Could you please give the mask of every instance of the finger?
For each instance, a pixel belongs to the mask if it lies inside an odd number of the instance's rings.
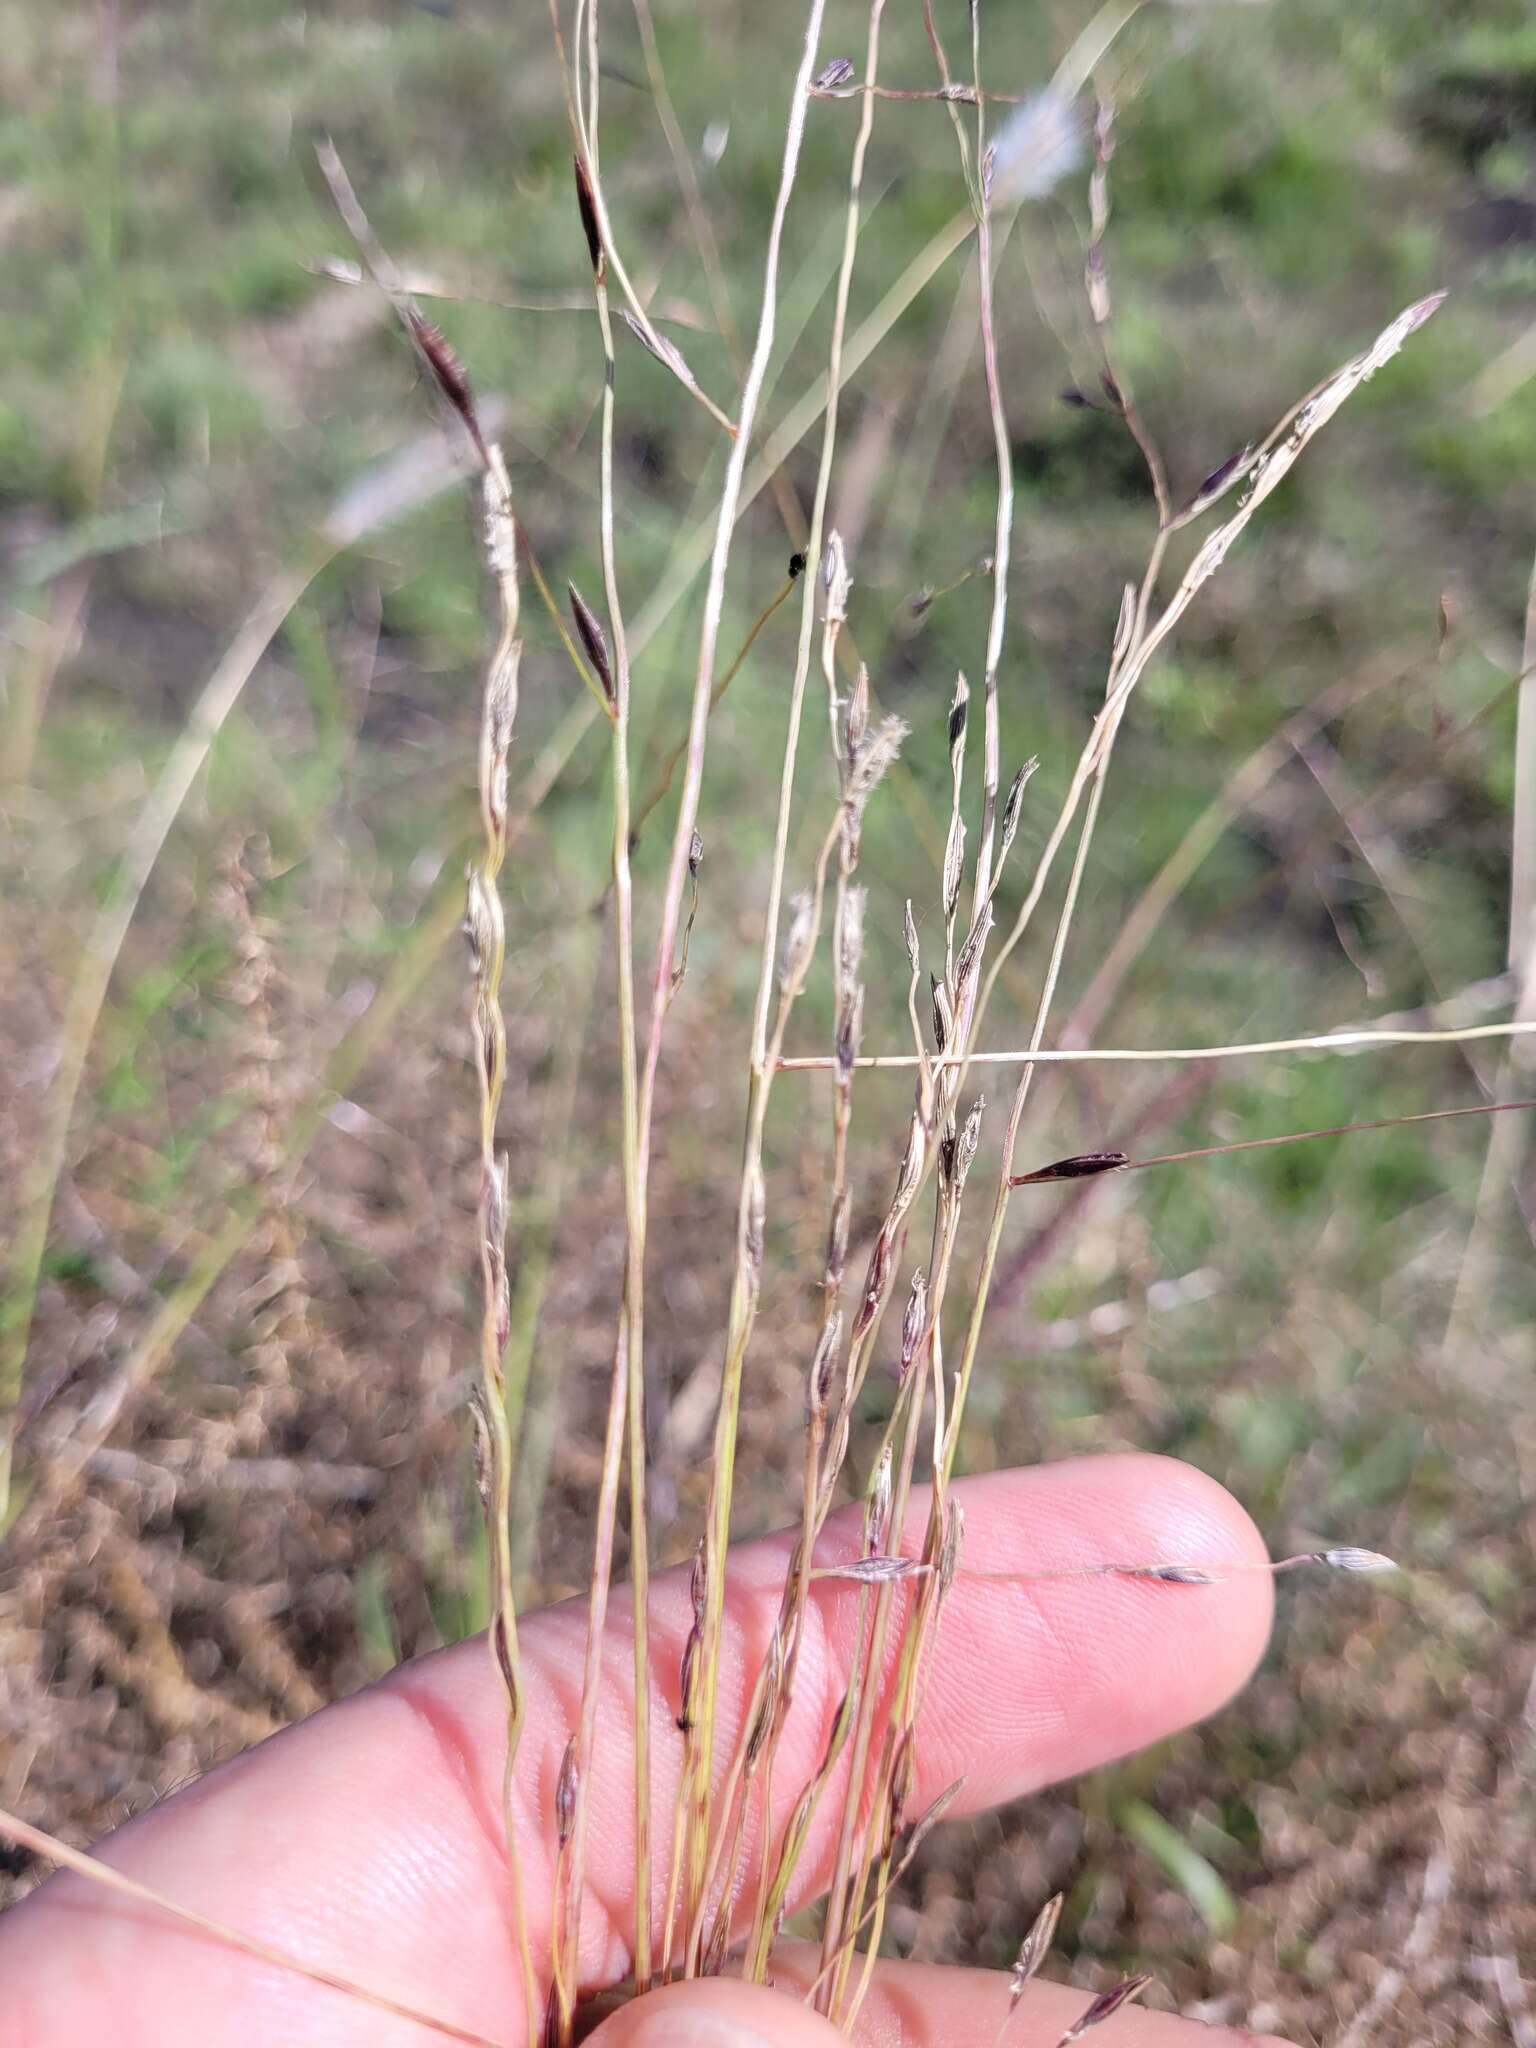
[[[489,2035],[509,2037],[522,2002],[509,1929],[499,1781],[504,1705],[482,1643],[440,1654],[254,1750],[114,1838],[108,1855],[139,1880],[252,1933]],[[945,1613],[919,1738],[914,1811],[960,1775],[968,1781],[958,1812],[1006,1798],[1139,1747],[1216,1708],[1250,1671],[1268,1630],[1268,1580],[1250,1574],[1198,1589],[1107,1577],[1020,1583],[958,1579]],[[165,2038],[154,1985],[174,1969],[186,2038],[230,2041],[258,1998],[263,2026],[294,2048],[374,2048],[419,2037],[339,2000],[62,1882],[48,1887],[0,1927],[0,1965],[75,2019],[76,2032],[38,2033],[40,2043],[92,2038],[91,2017],[126,2048]],[[1167,1459],[1099,1458],[965,1482],[965,1569],[1026,1573],[1141,1560],[1226,1563],[1263,1555],[1248,1518],[1213,1481]],[[582,1960],[586,1983],[614,1982],[628,1969],[633,1812],[628,1614],[617,1599],[606,1651],[600,1743],[587,1788],[592,1816]],[[579,1702],[585,1614],[574,1602],[529,1620],[524,1637],[527,1725],[515,1786],[535,1954],[549,1931],[553,1789]],[[855,1588],[818,1582],[774,1785],[787,1805],[816,1766],[848,1675],[858,1604]],[[731,1558],[720,1706],[722,1758],[730,1753],[778,1611],[789,1538],[746,1545]],[[672,1814],[682,1746],[673,1726],[679,1660],[692,1616],[685,1574],[658,1578],[652,1606],[655,1815]],[[806,1852],[807,1883],[825,1866],[839,1798],[834,1784]],[[856,1517],[841,1517],[817,1555],[848,1556],[856,1545]]]
[[[1048,2048],[1083,2014],[1091,1994],[1062,1985],[1037,1981],[1011,2011],[1008,1977],[995,1972],[920,1965],[879,1964],[853,2038],[863,2048],[989,2048],[1003,2029],[1002,2048]],[[785,1990],[771,1991],[732,1980],[714,1979],[679,1985],[622,2007],[591,2036],[590,2048],[836,2048],[848,2038]],[[1209,2027],[1130,2005],[1094,2033],[1102,2048],[1287,2048],[1275,2038]],[[815,1966],[793,1957],[780,1982],[802,1983]]]
[[[877,1968],[853,2038],[866,2048],[989,2048],[1009,2011],[1009,1979],[998,1972],[916,1964],[882,1963]],[[1219,2028],[1131,2004],[1086,2036],[1088,2048],[1287,2048],[1275,2037]],[[1094,1994],[1071,1986],[1037,1980],[1029,1986],[1003,2038],[1002,2048],[1050,2048],[1082,2016]]]

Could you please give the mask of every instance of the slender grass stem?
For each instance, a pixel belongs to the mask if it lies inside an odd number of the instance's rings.
[[[721,495],[704,606],[683,787],[664,898],[641,1100],[641,1172],[645,1176],[664,1023],[673,992],[673,967],[682,894],[689,871],[707,743],[708,718],[732,538],[741,496],[747,450],[773,345],[783,230],[798,169],[825,0],[811,0],[800,62],[791,95],[779,184],[768,236],[758,328]],[[681,1797],[687,1814],[688,1866],[686,1916],[691,1927],[699,1922],[706,1837],[730,1496],[730,1463],[734,1441],[733,1374],[739,1390],[739,1332],[749,1319],[747,1297],[752,1284],[753,1244],[758,1215],[757,1184],[749,1171],[743,1173],[724,1381],[707,1518],[696,1723],[688,1737]],[[748,1112],[748,1160],[752,1158],[752,1131],[761,1131],[761,1078],[755,1072]],[[753,1045],[760,1046],[761,1005]]]

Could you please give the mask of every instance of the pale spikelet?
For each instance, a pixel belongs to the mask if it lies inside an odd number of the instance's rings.
[[[867,890],[862,886],[852,886],[845,892],[838,932],[838,974],[845,987],[857,982],[861,971],[867,901]]]
[[[1154,1564],[1129,1570],[1124,1576],[1146,1579],[1158,1583],[1185,1586],[1210,1586],[1219,1582],[1219,1575],[1204,1567],[1174,1564]]]
[[[807,1420],[824,1423],[829,1410],[832,1379],[841,1344],[843,1322],[842,1311],[835,1308],[825,1321],[813,1358],[807,1381]]]
[[[824,1284],[829,1293],[834,1293],[841,1282],[845,1268],[850,1224],[851,1204],[847,1189],[841,1189],[835,1198],[830,1213],[824,1276]]]
[[[469,1405],[473,1435],[472,1451],[476,1489],[482,1510],[489,1509],[492,1498],[492,1483],[493,1455],[489,1424],[484,1413],[482,1390],[477,1388],[471,1393]]]
[[[933,1032],[936,1048],[941,1054],[947,1051],[954,1036],[954,1012],[949,992],[945,984],[934,977],[930,977],[930,989]]]
[[[746,1252],[749,1275],[755,1283],[760,1280],[765,1242],[766,1204],[766,1189],[761,1167],[754,1163],[747,1185],[746,1224]]]
[[[975,1159],[979,1144],[980,1129],[985,1108],[985,1097],[977,1097],[961,1128],[956,1149],[954,1178],[957,1192],[963,1191],[964,1185]]]
[[[783,1638],[781,1630],[776,1628],[770,1642],[768,1663],[763,1693],[753,1720],[746,1745],[745,1768],[750,1772],[757,1764],[776,1717],[783,1675]]]
[[[902,1211],[909,1205],[920,1185],[927,1148],[927,1134],[922,1116],[914,1113],[910,1123],[908,1137],[892,1201],[893,1211]]]
[[[651,355],[674,375],[691,392],[698,393],[700,389],[696,377],[680,351],[672,341],[654,328],[642,324],[628,308],[621,308],[622,317],[634,336]]]
[[[1054,87],[1048,87],[1024,101],[995,134],[989,152],[988,198],[995,207],[1044,198],[1077,169],[1084,156],[1083,124],[1071,101]]]
[[[869,1585],[888,1585],[928,1576],[933,1568],[920,1559],[877,1553],[863,1558],[816,1568],[815,1575],[818,1579]]]
[[[903,1863],[908,1863],[931,1831],[944,1817],[964,1786],[964,1779],[954,1782],[944,1789],[913,1825],[907,1838]]]
[[[1003,810],[999,864],[999,870],[1006,860],[1015,838],[1022,810],[1022,799],[1030,781],[1038,768],[1038,757],[1031,757],[1017,772],[1010,786]]]
[[[558,1845],[563,1848],[569,1841],[574,1827],[579,1773],[578,1768],[576,1739],[572,1737],[568,1742],[564,1751],[555,1789],[555,1813]]]
[[[895,716],[886,716],[870,733],[849,773],[845,802],[856,815],[861,815],[875,789],[895,760],[909,729],[904,720]]]
[[[1015,2007],[1048,1955],[1064,1901],[1062,1894],[1056,1894],[1041,1908],[1025,1936],[1010,1973],[1010,2011]]]
[[[815,902],[810,892],[801,891],[791,901],[789,919],[781,949],[779,969],[779,987],[786,991],[797,988],[809,965],[815,942]]]
[[[1331,1568],[1353,1573],[1370,1574],[1401,1569],[1392,1558],[1382,1553],[1352,1546],[1343,1546],[1314,1553],[1316,1561]]]
[[[926,1322],[927,1283],[920,1269],[913,1276],[902,1326],[899,1370],[901,1379],[906,1378],[922,1338]]]
[[[846,762],[850,767],[857,758],[867,734],[870,702],[870,686],[867,666],[861,663],[847,701],[844,724]]]
[[[956,962],[954,977],[954,1009],[958,1028],[968,1034],[980,983],[980,972],[987,942],[994,922],[990,895],[979,911]]]
[[[821,576],[825,597],[825,618],[829,624],[840,625],[845,621],[852,579],[847,567],[845,547],[839,533],[834,529],[828,536],[821,564]]]
[[[679,1678],[679,1711],[676,1724],[680,1732],[687,1734],[692,1728],[692,1703],[697,1664],[702,1642],[702,1630],[700,1621],[695,1621],[686,1640],[680,1663]]]
[[[964,1537],[964,1509],[958,1501],[951,1500],[948,1508],[938,1566],[939,1591],[941,1600],[947,1596],[955,1578]]]
[[[483,540],[488,568],[499,584],[505,584],[516,576],[518,567],[517,531],[507,476],[499,447],[492,447],[482,484]]]
[[[893,1445],[887,1444],[882,1453],[875,1473],[865,1511],[864,1528],[865,1565],[872,1563],[883,1550],[886,1541],[893,1496]],[[900,1561],[880,1558],[881,1569]]]
[[[813,84],[813,91],[820,93],[833,92],[847,85],[854,77],[854,64],[843,56],[831,60],[818,75]]]
[[[942,904],[946,920],[954,917],[958,907],[963,877],[966,833],[963,820],[957,809],[952,813],[947,837],[942,880]]]
[[[888,1220],[881,1228],[871,1253],[859,1306],[852,1329],[852,1338],[855,1343],[862,1337],[874,1321],[884,1301],[889,1280],[892,1254],[892,1229]]]

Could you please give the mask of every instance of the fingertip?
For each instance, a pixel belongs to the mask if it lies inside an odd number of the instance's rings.
[[[1248,1514],[1217,1480],[1177,1460],[1148,1454],[1111,1454],[965,1481],[967,1524],[960,1575],[944,1627],[927,1725],[942,1749],[952,1729],[954,1774],[967,1773],[966,1807],[997,1803],[1151,1743],[1218,1710],[1249,1678],[1267,1642],[1274,1601],[1263,1541]],[[1211,1583],[1163,1583],[1137,1573],[1159,1563],[1204,1568]]]
[[[1138,1501],[1145,1517],[1136,1534],[1147,1543],[1146,1561],[1208,1566],[1217,1576],[1211,1587],[1146,1586],[1154,1598],[1166,1592],[1193,1592],[1206,1596],[1200,1621],[1204,1681],[1210,1700],[1203,1712],[1213,1712],[1246,1683],[1264,1653],[1273,1624],[1274,1590],[1267,1544],[1247,1510],[1221,1482],[1196,1466],[1160,1454],[1127,1454],[1104,1462],[1128,1468],[1125,1495]]]
[[[675,1984],[628,2003],[607,2019],[591,2038],[591,2048],[840,2048],[847,2048],[846,2039],[830,2022],[795,1999],[765,1987],[736,1979],[712,1978]]]

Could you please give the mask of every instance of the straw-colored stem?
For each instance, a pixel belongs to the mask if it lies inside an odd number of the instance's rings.
[[[731,546],[743,483],[747,448],[771,354],[776,323],[779,261],[785,222],[799,164],[825,0],[811,0],[799,66],[791,96],[779,183],[765,253],[763,294],[756,338],[722,491],[704,607],[682,794],[663,904],[641,1103],[642,1176],[646,1170],[663,1029],[673,990],[672,977],[678,920],[696,824],[707,740],[708,719]],[[705,1537],[705,1607],[702,1619],[697,1718],[689,1734],[681,1795],[686,1812],[688,1875],[685,1908],[690,1927],[699,1923],[713,1752],[713,1730],[730,1506],[730,1482],[743,1331],[750,1325],[754,1233],[758,1218],[758,1184],[749,1163],[760,1151],[767,1076],[761,1065],[764,998],[754,1025],[754,1071],[749,1092],[747,1152],[737,1216],[735,1262],[726,1354]],[[777,926],[777,890],[771,894],[769,921]]]
[[[1000,765],[1000,723],[998,679],[1007,625],[1014,502],[1012,455],[999,372],[995,319],[992,221],[985,156],[985,103],[980,97],[980,5],[972,4],[973,84],[978,94],[977,107],[975,197],[978,240],[979,313],[988,408],[993,437],[997,482],[993,551],[992,594],[985,654],[982,816],[975,871],[975,905],[985,903],[990,891]]]
[[[484,843],[479,863],[471,872],[466,926],[473,969],[471,1016],[480,1111],[480,1258],[482,1281],[480,1424],[483,1430],[480,1482],[487,1526],[492,1620],[487,1639],[492,1668],[506,1694],[506,1747],[502,1779],[502,1803],[515,1940],[519,1957],[526,2019],[532,2039],[536,2007],[513,1791],[515,1764],[523,1726],[524,1702],[511,1553],[511,1492],[513,1457],[504,1366],[511,1316],[506,1267],[508,1160],[497,1151],[497,1128],[506,1071],[506,1032],[499,998],[506,948],[499,879],[506,855],[508,758],[517,706],[520,657],[517,551],[510,482],[500,448],[492,444],[486,451],[484,498],[487,555],[497,586],[502,616],[499,637],[487,671],[481,729],[479,782]]]
[[[1308,1036],[1197,1047],[1113,1048],[1074,1046],[974,1052],[946,1060],[943,1056],[904,1054],[861,1055],[855,1063],[861,1069],[907,1070],[926,1063],[937,1070],[949,1066],[1069,1065],[1103,1063],[1180,1063],[1214,1061],[1288,1053],[1354,1053],[1368,1048],[1410,1045],[1444,1045],[1536,1035],[1536,1021],[1516,1021],[1435,1029],[1349,1029]],[[829,1055],[804,1055],[779,1060],[779,1071],[825,1071],[835,1063]]]
[[[613,801],[611,857],[617,967],[623,1170],[626,1223],[625,1271],[604,1450],[588,1617],[588,1641],[573,1763],[574,1807],[560,1855],[562,1944],[555,1981],[561,2040],[570,2039],[584,1902],[585,1861],[603,1636],[606,1630],[619,1477],[627,1442],[634,1670],[634,1795],[635,1829],[634,1950],[638,1987],[648,1989],[651,1971],[650,1825],[649,1544],[646,1517],[644,1386],[644,1273],[646,1214],[639,1150],[639,1095],[635,1005],[629,736],[631,700],[630,658],[617,570],[613,456],[616,370],[604,253],[594,265],[594,290],[603,350],[600,450],[600,530],[605,599],[612,641],[611,701]],[[598,0],[583,0],[577,11],[576,117],[591,193],[600,194]]]

